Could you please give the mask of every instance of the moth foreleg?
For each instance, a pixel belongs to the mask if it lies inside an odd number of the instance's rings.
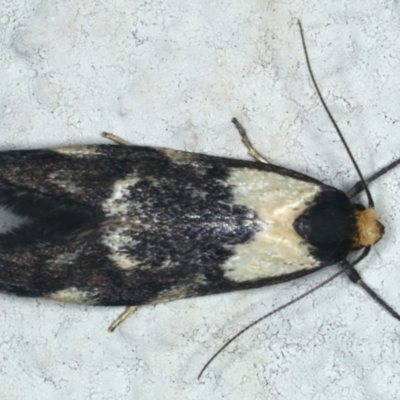
[[[112,332],[121,324],[132,314],[138,309],[138,306],[128,306],[124,312],[109,326],[108,331],[111,332]]]
[[[233,118],[232,121],[239,133],[241,137],[243,143],[246,147],[247,148],[250,155],[258,161],[262,163],[268,164],[270,162],[264,158],[253,146],[248,137],[246,131],[240,122],[235,118]]]
[[[101,136],[114,142],[120,145],[129,146],[131,146],[131,144],[123,139],[113,134],[105,132],[102,132]]]

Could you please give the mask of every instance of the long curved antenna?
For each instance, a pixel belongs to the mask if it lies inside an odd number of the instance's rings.
[[[359,285],[363,289],[370,295],[372,299],[376,302],[385,310],[397,320],[400,321],[400,315],[389,305],[371,288],[364,282],[358,272],[353,268],[355,263],[350,263],[346,260],[342,260],[340,264],[352,282]],[[367,256],[370,250],[370,246],[364,248],[364,250],[360,257],[358,258],[356,263]]]
[[[207,368],[216,357],[230,344],[240,336],[251,328],[272,315],[279,312],[288,307],[319,289],[343,274],[347,270],[343,269],[333,275],[329,278],[304,293],[294,298],[288,302],[268,313],[248,325],[233,336],[221,347],[214,354],[207,362],[202,369],[198,375],[198,379],[200,379],[202,375]]]
[[[352,198],[363,190],[365,190],[369,201],[369,207],[374,208],[374,203],[367,184],[375,180],[400,164],[400,159],[394,161],[374,174],[366,181],[363,176],[345,140],[338,126],[324,100],[317,84],[312,70],[306,46],[302,26],[300,21],[298,21],[304,51],[309,72],[315,88],[324,108],[336,130],[360,178],[360,182],[353,186],[348,193],[349,198]],[[355,263],[350,263],[346,260],[342,261],[341,265],[349,277],[351,281],[359,285],[379,304],[396,319],[400,321],[400,315],[390,306],[371,288],[364,282],[358,273],[353,267],[358,262],[365,257],[366,257],[370,249],[370,245],[364,249],[364,251]]]
[[[368,185],[375,180],[393,169],[399,165],[400,165],[400,159],[397,159],[379,170],[370,177],[366,179],[366,181]],[[364,188],[361,181],[358,181],[347,193],[347,194],[350,199],[354,197],[360,193],[364,190]]]
[[[223,346],[219,348],[203,367],[198,376],[199,380],[204,372],[211,363],[227,346],[248,330],[262,321],[276,313],[290,306],[314,292],[340,276],[341,274],[346,273],[353,282],[358,284],[370,294],[373,299],[378,302],[381,306],[397,319],[400,319],[400,316],[371,289],[364,283],[358,273],[353,267],[366,257],[370,253],[371,246],[369,246],[364,248],[362,252],[354,261],[350,263],[346,260],[341,261],[340,264],[343,269],[336,273],[326,280],[317,285],[313,288],[293,299],[256,320],[241,330],[227,341]]]
[[[313,83],[317,93],[327,114],[339,136],[359,176],[362,185],[367,195],[370,209],[374,207],[374,203],[370,192],[363,176],[355,160],[351,151],[347,144],[341,131],[332,115],[323,98],[313,73],[309,59],[302,26],[300,21],[298,20],[299,27],[302,41],[303,49],[305,54],[307,66]]]

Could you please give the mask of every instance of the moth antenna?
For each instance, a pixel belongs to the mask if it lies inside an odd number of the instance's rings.
[[[198,378],[199,379],[210,364],[224,349],[236,339],[248,330],[256,325],[260,322],[278,312],[288,307],[329,283],[338,277],[344,272],[350,276],[348,271],[352,272],[353,271],[358,275],[359,281],[353,281],[361,285],[360,281],[369,289],[365,289],[368,293],[373,292],[376,297],[376,301],[389,311],[394,316],[398,314],[389,306],[371,289],[366,285],[353,267],[369,254],[371,246],[367,246],[362,252],[354,261],[350,263],[346,260],[341,262],[342,270],[336,273],[329,278],[302,294],[263,316],[253,322],[241,330],[227,341],[224,345],[219,348],[207,362],[199,373]]]
[[[348,193],[348,197],[352,198],[363,190],[366,192],[370,208],[374,208],[374,203],[367,184],[375,180],[400,164],[400,159],[391,163],[374,174],[366,181],[363,176],[340,130],[323,98],[313,73],[309,59],[302,26],[299,20],[298,21],[302,41],[303,49],[305,54],[307,66],[314,86],[324,108],[336,130],[359,176],[360,180]],[[367,246],[364,251],[357,261],[350,264],[346,259],[340,263],[352,282],[359,284],[372,298],[396,319],[400,321],[400,315],[390,306],[372,289],[364,282],[358,273],[353,267],[357,263],[369,253],[370,246]]]
[[[317,285],[311,289],[300,295],[294,298],[288,302],[259,318],[241,330],[229,339],[224,345],[219,348],[207,362],[201,370],[197,378],[200,379],[205,371],[214,359],[227,347],[235,340],[244,333],[262,321],[276,313],[277,313],[288,307],[329,283],[347,271],[344,269],[336,273],[326,280]]]
[[[311,67],[308,54],[306,45],[302,26],[300,20],[298,20],[298,23],[300,31],[303,48],[305,55],[306,61],[310,76],[317,93],[324,108],[328,116],[340,138],[359,176],[361,184],[367,195],[368,199],[368,204],[370,208],[374,208],[374,203],[366,182],[359,168],[347,143],[344,138],[342,133],[325,102],[323,97],[318,86]]]
[[[352,282],[357,284],[369,294],[372,299],[376,302],[385,310],[390,314],[397,320],[400,321],[400,315],[389,305],[371,288],[364,282],[359,274],[353,267],[354,263],[350,264],[347,260],[343,260],[340,264]],[[368,254],[369,250],[368,250],[362,259]],[[369,245],[366,249],[370,248]]]
[[[370,177],[366,179],[366,181],[368,185],[380,177],[393,169],[399,165],[400,165],[400,159],[397,159],[379,170]],[[358,181],[347,193],[347,194],[350,199],[354,197],[364,190],[364,188],[361,181]]]

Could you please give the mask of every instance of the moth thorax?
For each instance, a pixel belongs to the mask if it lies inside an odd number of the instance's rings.
[[[368,208],[364,209],[356,205],[355,208],[355,215],[357,227],[357,231],[353,241],[353,248],[357,248],[369,246],[374,244],[381,238],[384,233],[384,227],[378,220],[374,208]]]

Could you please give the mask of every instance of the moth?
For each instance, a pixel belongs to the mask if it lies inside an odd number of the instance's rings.
[[[363,249],[362,258],[383,235],[384,228],[377,218],[367,184],[399,164],[399,159],[365,181],[357,167],[361,181],[349,194],[303,174],[268,163],[252,146],[242,125],[234,118],[234,123],[250,153],[257,161],[231,159],[168,149],[128,145],[112,135],[106,136],[118,143],[66,147],[38,150],[7,151],[0,153],[0,204],[25,220],[22,224],[0,234],[0,290],[22,296],[47,298],[58,301],[109,306],[128,306],[127,310],[110,326],[111,331],[140,305],[261,287],[294,279],[340,262],[353,281],[359,283],[395,317],[399,315],[364,283],[346,258],[350,252]],[[350,199],[363,190],[367,192],[369,203],[367,207],[352,203]],[[311,72],[303,35],[301,31],[307,62]]]

